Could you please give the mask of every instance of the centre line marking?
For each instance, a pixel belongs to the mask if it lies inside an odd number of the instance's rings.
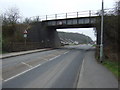
[[[85,62],[83,58],[81,69],[79,73],[79,78],[78,76],[79,80],[79,81],[83,81],[82,80],[84,69],[84,64]],[[81,82],[78,82],[77,84],[77,88],[80,88],[80,86],[79,86]]]
[[[59,55],[54,57],[50,59],[48,60],[51,61],[55,59],[60,56],[62,55]]]
[[[38,67],[42,65],[43,64],[39,64],[36,66],[31,68],[20,73],[7,79],[3,81],[6,82],[19,76],[25,73]]]
[[[31,68],[24,71],[16,75],[9,78],[3,81],[6,82],[19,76],[25,73],[38,67],[42,65],[43,64],[39,64],[35,66],[34,67],[30,65],[23,62],[21,62],[21,63],[26,65],[30,67],[31,67]],[[57,58],[62,55],[59,55],[53,58],[49,59],[50,61],[55,59],[56,58]],[[65,54],[69,52],[68,50],[67,52],[63,53]]]
[[[70,51],[68,51],[63,54],[66,54]]]
[[[30,68],[34,67],[24,62],[20,62],[23,64],[29,67]]]
[[[48,60],[51,61],[59,57],[64,54],[68,53],[69,51],[66,52],[60,55],[54,57]]]

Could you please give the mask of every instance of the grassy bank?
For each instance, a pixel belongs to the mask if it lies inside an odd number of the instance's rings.
[[[109,60],[105,60],[103,63],[103,65],[109,69],[115,76],[119,78],[120,81],[120,65],[119,67],[118,62],[111,61]]]

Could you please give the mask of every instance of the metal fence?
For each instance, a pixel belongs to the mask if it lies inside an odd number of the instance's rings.
[[[31,20],[35,20],[44,21],[49,20],[62,19],[72,18],[85,17],[97,16],[101,15],[101,10],[88,10],[86,11],[73,12],[63,13],[53,14],[49,15],[37,16],[30,17]],[[113,8],[108,8],[110,9],[104,9],[104,13],[108,13],[109,14],[113,13]]]

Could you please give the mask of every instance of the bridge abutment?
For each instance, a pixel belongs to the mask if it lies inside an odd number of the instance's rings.
[[[28,31],[28,39],[31,43],[32,42],[40,43],[40,48],[51,48],[49,47],[53,48],[57,48],[61,46],[59,36],[58,38],[58,34],[56,30],[57,29],[52,28],[48,28],[45,23],[44,23],[38,22],[40,23],[36,23],[32,25],[32,26]]]

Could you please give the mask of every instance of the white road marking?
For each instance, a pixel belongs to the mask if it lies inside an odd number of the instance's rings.
[[[66,54],[70,51],[68,51],[63,54]]]
[[[84,58],[83,60],[80,73],[79,77],[79,81],[83,81],[80,79],[82,79],[84,70]],[[77,87],[78,88],[79,88],[80,82],[78,82]]]
[[[84,64],[84,58],[83,60],[81,70],[80,77],[84,76],[83,75],[84,67],[83,68]]]
[[[64,54],[68,53],[69,51],[66,52],[60,55],[54,57],[48,60],[51,61],[59,57]]]
[[[24,62],[20,62],[23,64],[29,67],[30,68],[34,67]]]
[[[3,81],[6,82],[19,76],[25,73],[38,67],[42,65],[43,64],[45,63],[39,64],[37,65],[33,67],[34,66],[31,67],[31,65],[27,64],[23,62],[20,63],[24,64],[28,66],[32,68],[29,69],[24,71],[16,75],[9,78]],[[48,60],[50,61],[54,60],[54,59],[59,57],[60,56],[62,55],[59,55],[55,57]],[[69,52],[68,50],[67,52],[63,53],[65,54]]]
[[[51,61],[59,57],[60,56],[62,55],[59,55],[54,57],[50,59],[48,60]]]
[[[40,64],[36,65],[36,66],[24,71],[16,75],[9,78],[3,81],[6,82],[10,80],[19,76],[29,71],[38,67],[42,65],[43,64]]]

